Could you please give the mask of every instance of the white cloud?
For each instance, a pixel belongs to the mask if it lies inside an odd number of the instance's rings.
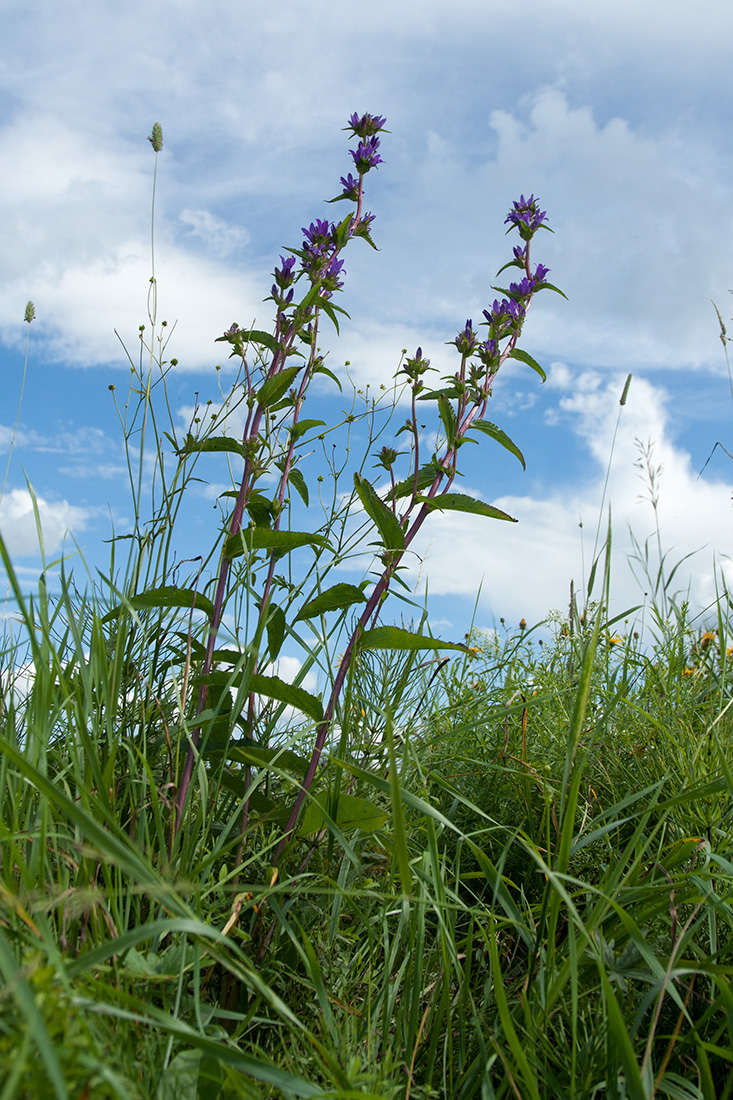
[[[180,221],[189,227],[192,236],[200,240],[209,252],[220,257],[226,257],[237,251],[241,251],[250,239],[250,235],[243,227],[231,225],[221,218],[206,210],[184,209],[179,216]]]
[[[0,533],[11,558],[18,556],[37,555],[39,551],[39,538],[32,497],[28,491],[23,489],[13,489],[6,492],[0,504]],[[49,501],[37,496],[36,502],[41,529],[44,550],[46,555],[54,553],[69,534],[77,537],[85,528],[92,514],[91,510],[70,504],[67,500]]]
[[[521,521],[515,525],[452,514],[432,515],[415,547],[424,559],[421,570],[432,594],[474,596],[483,577],[481,603],[484,610],[511,620],[539,621],[550,608],[566,608],[571,578],[581,593],[592,563],[597,529],[599,551],[606,536],[607,510],[611,505],[613,534],[612,596],[616,613],[641,602],[644,595],[627,564],[632,549],[629,526],[641,544],[650,536],[653,563],[656,545],[654,512],[648,500],[648,490],[637,466],[640,455],[636,440],[653,442],[652,465],[661,467],[658,508],[662,550],[668,552],[667,571],[688,553],[699,551],[678,573],[670,591],[685,591],[688,585],[693,607],[703,608],[715,600],[716,569],[733,581],[733,568],[727,556],[733,533],[730,485],[698,478],[688,454],[675,446],[669,435],[664,390],[638,378],[633,381],[628,403],[621,414],[602,515],[603,488],[624,379],[619,375],[609,381],[590,371],[567,378],[573,392],[560,400],[561,413],[569,429],[585,441],[592,480],[584,490],[549,494],[544,500],[527,496],[503,496],[491,502]]]

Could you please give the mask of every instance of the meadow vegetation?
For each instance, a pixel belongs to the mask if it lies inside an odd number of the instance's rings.
[[[468,320],[455,338],[456,374],[431,383],[422,349],[400,361],[395,392],[355,395],[341,425],[318,419],[318,384],[340,385],[321,353],[319,324],[341,322],[342,250],[372,239],[372,215],[363,213],[364,177],[379,165],[384,118],[352,115],[353,167],[336,199],[352,207],[341,223],[317,220],[274,271],[271,330],[229,328],[222,338],[237,367],[235,383],[179,433],[167,401],[167,326],[158,319],[153,252],[149,316],[119,414],[129,464],[134,523],[113,537],[108,575],[81,584],[64,562],[45,562],[35,591],[25,590],[0,544],[9,589],[0,675],[0,1100],[228,1100],[232,1098],[522,1098],[724,1098],[733,1095],[733,797],[729,599],[726,588],[704,622],[678,597],[654,543],[638,549],[650,596],[644,606],[610,619],[609,532],[582,597],[535,629],[519,624],[448,641],[433,637],[426,612],[404,578],[411,543],[434,510],[471,512],[476,524],[512,517],[453,488],[464,442],[500,445],[525,462],[515,442],[484,416],[495,376],[510,357],[543,375],[518,342],[535,293],[554,290],[543,264],[530,264],[530,243],[548,222],[533,196],[516,201],[506,221],[521,237],[507,266],[520,274],[485,311],[485,340]],[[210,543],[195,560],[181,560],[176,527],[199,478],[216,479],[230,476]],[[286,679],[282,658],[295,654],[299,672]],[[156,123],[151,138],[157,164],[163,137]],[[355,427],[369,442],[356,457]]]

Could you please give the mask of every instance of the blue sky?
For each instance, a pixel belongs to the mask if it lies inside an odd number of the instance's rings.
[[[301,226],[334,213],[325,204],[350,166],[344,127],[351,111],[385,114],[384,164],[366,178],[378,254],[356,242],[347,250],[345,292],[338,301],[352,316],[331,344],[330,367],[338,372],[348,359],[357,386],[389,384],[403,349],[421,345],[434,364],[453,370],[449,340],[494,298],[495,273],[511,254],[503,217],[519,193],[539,195],[555,234],[539,234],[533,249],[570,300],[546,293],[532,306],[522,344],[549,372],[544,387],[528,368],[511,363],[497,384],[490,415],[523,448],[528,471],[488,441],[471,460],[462,486],[519,518],[516,526],[445,514],[427,526],[411,579],[429,584],[434,621],[449,636],[467,630],[480,587],[476,623],[535,621],[567,603],[570,579],[581,589],[590,562],[624,379],[635,374],[618,429],[605,501],[614,515],[614,608],[635,605],[643,597],[628,565],[630,530],[641,543],[654,531],[654,515],[637,467],[640,445],[650,443],[659,481],[660,535],[671,562],[698,550],[678,576],[698,609],[714,598],[716,570],[729,570],[733,463],[719,450],[699,477],[716,440],[733,450],[733,402],[712,299],[727,320],[733,311],[733,159],[730,146],[732,8],[728,0],[702,0],[693,13],[679,0],[530,0],[521,6],[502,0],[374,0],[368,3],[159,0],[158,4],[3,1],[0,55],[0,365],[3,378],[0,435],[4,471],[20,391],[28,299],[36,304],[20,423],[0,513],[0,526],[21,576],[31,583],[38,571],[37,537],[25,475],[39,498],[47,554],[56,555],[72,532],[90,565],[105,565],[111,518],[119,532],[131,516],[122,443],[109,385],[125,390],[129,374],[118,335],[132,349],[146,314],[153,154],[146,139],[155,120],[163,126],[156,206],[156,268],[161,316],[177,324],[168,351],[180,361],[170,379],[174,414],[183,427],[196,396],[215,399],[221,347],[212,341],[234,321],[267,327],[270,274],[283,245],[298,246]],[[185,536],[190,554],[206,552],[214,489],[200,486]],[[346,401],[324,396],[324,420],[337,416]]]

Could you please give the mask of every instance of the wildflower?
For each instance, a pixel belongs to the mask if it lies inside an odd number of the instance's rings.
[[[414,357],[408,358],[402,368],[402,372],[406,374],[411,379],[416,380],[430,367],[430,360],[423,357],[422,348],[418,347]]]
[[[345,177],[341,177],[340,182],[344,188],[342,196],[357,202],[358,196],[359,181],[350,173]]]
[[[344,261],[339,259],[334,255],[330,260],[323,272],[321,278],[321,293],[323,297],[330,298],[333,292],[342,288],[343,282],[339,277],[343,269]]]
[[[610,645],[616,645],[623,644],[623,638],[619,636],[609,636],[608,641]]]
[[[545,282],[547,274],[549,274],[549,268],[540,263],[535,270],[533,277],[535,285],[535,289]]]
[[[301,231],[304,235],[306,239],[306,244],[313,247],[332,244],[333,225],[326,219],[318,219],[307,228],[303,227]]]
[[[282,266],[281,268],[275,268],[274,273],[274,277],[277,284],[280,288],[285,289],[293,283],[294,279],[293,270],[295,263],[295,256],[284,258],[281,254],[280,258]]]
[[[360,175],[364,174],[369,171],[372,167],[377,167],[379,163],[383,163],[383,160],[377,151],[379,147],[379,139],[375,136],[361,141],[356,150],[350,150],[350,154],[354,160],[355,165]]]
[[[527,625],[525,618],[524,617],[520,620],[519,624],[519,628],[522,632],[526,629]]]
[[[708,631],[703,634],[701,638],[700,643],[701,648],[705,649],[715,641],[717,633],[717,629],[712,631]]]
[[[305,239],[303,246],[304,257],[302,261],[303,270],[308,273],[312,281],[318,281],[323,275],[322,269],[325,265],[327,256],[333,246],[333,225],[324,219],[319,219],[307,228],[302,229]]]
[[[519,200],[513,203],[513,207],[504,222],[519,229],[520,234],[524,240],[529,240],[546,219],[546,211],[539,211],[539,204],[532,195],[526,200],[522,194]]]
[[[355,111],[348,119],[348,125],[353,132],[353,136],[358,136],[362,138],[367,138],[373,136],[383,129],[386,119],[380,116],[372,116],[367,113],[360,117]]]
[[[512,329],[516,329],[522,323],[526,310],[523,302],[512,299],[502,299],[500,303],[496,298],[490,310],[482,310],[488,324],[492,327],[497,338],[504,336]]]
[[[463,356],[471,355],[476,345],[477,338],[472,329],[472,320],[468,319],[464,328],[452,342]]]
[[[521,300],[530,296],[533,291],[535,286],[534,279],[525,277],[518,283],[511,283],[509,287],[509,293],[511,298],[515,300]]]
[[[682,676],[688,676],[693,675],[695,671],[694,667],[687,667],[682,670]]]

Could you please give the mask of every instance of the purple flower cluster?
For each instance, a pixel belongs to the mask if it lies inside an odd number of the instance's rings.
[[[512,209],[505,220],[505,224],[509,224],[518,228],[523,240],[530,240],[536,231],[541,227],[547,216],[546,211],[539,210],[539,203],[532,194],[527,200],[522,194],[519,201],[515,201]]]
[[[272,298],[280,308],[286,307],[293,301],[294,291],[292,287],[295,277],[293,271],[295,264],[295,257],[291,256],[286,258],[281,255],[280,259],[282,267],[275,269],[273,273],[275,281],[271,289]]]
[[[347,198],[353,201],[358,201],[359,185],[359,181],[350,173],[345,177],[341,177],[340,181],[343,187],[342,197]]]
[[[380,116],[373,116],[367,113],[361,116],[361,117],[355,112],[349,117],[348,126],[353,131],[353,136],[357,136],[363,138],[369,138],[381,131],[384,127],[387,118]]]
[[[500,301],[495,299],[490,310],[483,310],[483,314],[497,340],[521,327],[526,311],[525,301],[504,298]]]
[[[452,342],[462,356],[468,356],[472,354],[476,347],[477,341],[477,337],[472,328],[472,320],[468,319],[464,328]]]
[[[294,297],[292,286],[297,277],[294,271],[296,255],[301,260],[301,272],[307,275],[312,285],[319,284],[321,297],[328,298],[343,286],[344,262],[337,257],[349,236],[364,236],[374,248],[370,235],[374,214],[361,214],[362,188],[362,176],[372,168],[383,162],[379,152],[379,133],[384,127],[385,117],[353,113],[348,120],[348,127],[359,140],[356,150],[350,150],[358,176],[350,172],[340,179],[343,190],[339,198],[345,198],[357,203],[357,216],[337,225],[325,219],[318,219],[302,229],[304,240],[300,250],[294,250],[295,254],[287,259],[281,256],[281,266],[275,269],[271,296],[281,310],[291,304]]]
[[[356,168],[361,176],[384,161],[378,152],[380,142],[378,137],[374,136],[363,140],[358,145],[356,150],[350,150],[350,154],[354,160]]]
[[[307,228],[303,227],[302,231],[304,235],[302,267],[309,276],[312,282],[316,282],[322,277],[331,261],[331,256],[334,246],[334,225],[325,219],[318,219]]]

